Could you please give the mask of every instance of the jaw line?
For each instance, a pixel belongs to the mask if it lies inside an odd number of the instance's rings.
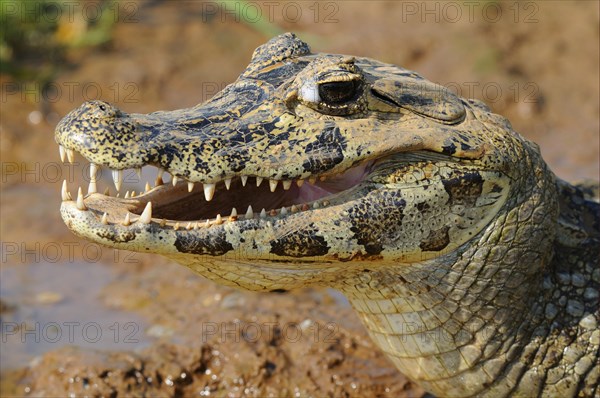
[[[246,264],[261,262],[268,268],[284,269],[289,262],[318,265],[330,261],[320,257],[283,257],[274,263],[269,254],[261,252],[245,253],[241,258],[236,245],[232,250],[222,254],[181,252],[174,243],[181,239],[192,241],[198,244],[212,245],[217,238],[237,229],[256,231],[256,237],[264,242],[291,232],[289,225],[294,225],[294,229],[319,222],[345,210],[358,195],[354,193],[373,183],[366,181],[353,188],[328,197],[327,205],[313,206],[317,201],[294,213],[271,215],[267,213],[264,218],[257,214],[249,220],[242,216],[234,220],[224,216],[220,221],[215,219],[204,223],[164,221],[153,218],[150,223],[142,223],[139,216],[129,212],[122,206],[116,205],[120,199],[97,194],[88,195],[85,201],[87,210],[79,210],[76,201],[63,201],[60,210],[64,222],[75,234],[99,244],[117,249],[162,254],[180,261],[193,262],[200,258],[204,261],[215,261],[220,258]],[[105,225],[102,220],[104,212],[113,205],[115,217],[110,217]],[[120,215],[124,217],[129,213],[129,224],[125,226]],[[288,220],[290,224],[279,222],[284,219]]]
[[[357,192],[374,183],[367,178],[348,189],[296,205],[289,205],[263,212],[255,210],[250,218],[246,213],[234,215],[221,215],[209,219],[187,220],[167,219],[153,215],[149,223],[141,220],[143,212],[148,202],[157,203],[156,198],[167,194],[174,189],[181,190],[181,186],[174,188],[167,184],[158,186],[139,196],[126,199],[95,193],[89,194],[82,198],[85,210],[78,208],[77,200],[62,201],[61,210],[65,223],[77,233],[83,233],[76,227],[84,222],[87,228],[99,230],[113,228],[126,230],[135,226],[151,230],[157,229],[176,231],[180,233],[194,232],[200,236],[202,230],[215,230],[226,227],[230,223],[256,223],[258,227],[265,227],[272,224],[281,219],[302,218],[314,221],[324,216],[322,212],[327,208],[330,212],[335,205],[344,207],[358,197]],[[311,189],[316,188],[321,189],[320,185],[310,185]]]
[[[140,195],[133,198],[121,198],[94,193],[81,198],[84,210],[77,204],[78,200],[66,200],[64,191],[61,209],[64,220],[76,233],[81,233],[71,220],[86,218],[87,227],[100,230],[108,228],[131,228],[135,223],[143,228],[153,224],[159,229],[178,231],[182,233],[195,231],[199,238],[203,229],[212,229],[224,228],[230,222],[256,222],[258,227],[265,227],[277,220],[293,218],[318,221],[318,217],[331,217],[331,212],[322,215],[322,209],[337,206],[345,207],[348,203],[361,199],[358,192],[372,186],[375,190],[378,183],[372,181],[373,176],[386,172],[388,162],[399,156],[403,162],[413,162],[419,160],[432,161],[449,158],[445,155],[420,151],[419,153],[401,152],[373,160],[364,161],[339,173],[349,178],[349,182],[341,180],[342,184],[350,185],[341,190],[335,186],[340,180],[331,179],[324,182],[319,181],[313,185],[307,181],[299,188],[295,187],[299,202],[294,204],[285,203],[280,207],[268,209],[252,208],[252,214],[248,214],[244,208],[230,214],[214,213],[214,217],[191,218],[187,217],[171,218],[160,214],[161,197],[168,195],[179,195],[184,198],[200,198],[202,194],[201,190],[195,190],[191,193],[187,192],[186,183],[181,181],[173,188],[170,183],[163,183]],[[148,201],[152,203],[152,217],[141,220]],[[269,198],[277,200],[288,195],[290,191],[285,191],[278,185],[279,197],[273,196]],[[220,196],[229,194],[221,183],[217,191]],[[311,192],[322,190],[315,200],[301,200],[311,198]],[[203,206],[211,206],[217,199],[207,202],[202,196]],[[260,187],[268,189],[268,182],[264,181]],[[252,179],[248,179],[247,184],[255,183]],[[333,186],[333,192],[325,190]],[[277,193],[268,193],[265,195],[277,195]],[[358,175],[352,175],[358,169]],[[237,184],[241,186],[238,178]]]

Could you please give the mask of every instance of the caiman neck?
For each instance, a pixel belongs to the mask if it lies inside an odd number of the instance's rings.
[[[529,349],[534,335],[549,332],[539,330],[538,326],[544,324],[544,308],[552,296],[552,291],[544,288],[545,275],[551,261],[558,207],[555,178],[543,163],[538,163],[538,179],[524,192],[515,192],[511,201],[478,236],[453,253],[416,264],[391,264],[351,277],[336,287],[346,294],[359,314],[374,340],[404,374],[416,381],[428,391],[441,396],[469,396],[477,394],[505,395],[519,390],[519,383],[533,354]]]

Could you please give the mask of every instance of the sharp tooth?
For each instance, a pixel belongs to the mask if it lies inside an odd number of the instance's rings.
[[[66,149],[67,158],[69,162],[73,164],[74,162],[75,153],[74,150],[70,149]]]
[[[77,196],[76,205],[77,209],[82,210],[87,210],[87,208],[84,203],[84,200],[81,187],[79,187]]]
[[[298,187],[301,187],[303,185],[304,181],[305,180],[297,180],[296,183]]]
[[[283,189],[285,190],[289,190],[291,187],[292,181],[290,180],[284,180],[282,184],[283,185]]]
[[[148,192],[152,189],[149,183],[147,182],[146,182],[144,190],[146,191],[144,192]]]
[[[178,230],[180,226],[179,222],[176,222],[173,228],[174,230]]]
[[[280,214],[282,215],[286,215],[288,212],[286,208],[287,207],[282,207],[281,210]]]
[[[325,200],[322,202],[323,206],[327,206],[331,203],[327,200]]]
[[[256,177],[256,185],[258,188],[261,184],[263,180],[263,178],[261,177]]]
[[[204,187],[204,193],[206,201],[211,201],[214,195],[215,189],[215,184],[213,183],[205,183],[203,189]]]
[[[129,226],[131,223],[130,217],[130,213],[128,211],[122,223],[123,226]]]
[[[231,214],[230,217],[234,217],[238,216],[238,214],[236,208],[232,208]]]
[[[155,186],[159,186],[164,184],[163,177],[164,170],[162,168],[158,168],[157,175],[155,182]]]
[[[294,213],[298,212],[298,208],[294,205],[292,205],[290,210],[293,214]]]
[[[319,203],[318,202],[314,202],[312,207],[314,208],[312,209],[316,209],[320,207]]]
[[[302,204],[301,209],[302,211],[306,211],[310,209],[309,205],[305,203],[306,204]]]
[[[138,221],[144,224],[150,224],[152,217],[152,203],[148,202]]]
[[[96,193],[97,191],[96,181],[95,180],[91,180],[88,186],[88,194]]]
[[[123,181],[123,171],[121,170],[112,170],[112,174],[115,186],[117,190],[117,192],[120,191],[121,186]]]
[[[195,222],[193,228],[195,230],[197,230],[199,227],[199,223],[197,222]]]
[[[315,184],[317,179],[315,178],[317,177],[312,176],[310,177],[309,178],[309,183],[314,185]]]
[[[270,181],[269,179],[269,184],[270,190],[271,192],[275,192],[276,189],[279,181],[271,179]]]
[[[131,198],[134,198],[136,195],[136,191],[132,191],[131,194]]]
[[[241,180],[242,186],[246,186],[247,180],[248,180],[248,176],[241,176]]]
[[[194,188],[194,182],[189,182],[187,183],[188,191],[188,192],[192,192]]]
[[[177,186],[176,185],[178,181],[178,177],[175,175],[173,175],[172,178],[171,182],[173,186]]]
[[[130,192],[128,191],[127,190],[124,196],[124,199],[129,199],[130,195]]]
[[[259,216],[261,217],[259,218],[264,218],[262,219],[266,218],[266,211],[264,207],[261,211]]]
[[[245,218],[248,219],[252,219],[254,216],[253,210],[251,205],[249,205],[246,213],[245,214]]]
[[[207,219],[205,222],[205,227],[208,228],[211,226],[210,221]]]
[[[93,163],[91,163],[90,166],[90,180],[96,182],[97,174],[99,167],[97,164]]]
[[[135,171],[137,176],[139,180],[141,180],[142,174],[142,169],[141,167],[137,167],[136,169],[135,167]]]
[[[59,145],[59,152],[61,161],[64,163],[66,157],[66,153],[65,148],[61,145]]]
[[[186,230],[191,230],[193,227],[191,222],[189,222],[186,226]]]
[[[72,200],[71,196],[67,189],[67,181],[65,180],[64,179],[61,190],[61,195],[62,201],[67,201]]]
[[[229,190],[231,185],[232,179],[230,178],[226,179],[224,181],[226,189]]]
[[[222,224],[223,221],[221,215],[219,214],[218,213],[215,221],[215,223],[219,225]]]
[[[272,209],[269,213],[270,216],[275,216],[277,215],[277,211],[276,209]]]
[[[106,196],[110,196],[110,191],[108,187],[106,187],[103,193]]]
[[[101,219],[101,223],[105,225],[108,225],[107,217],[107,213],[105,212],[104,212]]]
[[[159,224],[161,226],[159,227],[164,227],[166,225],[167,221],[166,219],[162,219]]]

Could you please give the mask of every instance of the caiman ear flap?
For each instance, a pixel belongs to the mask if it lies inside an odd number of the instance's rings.
[[[465,118],[465,109],[460,99],[453,93],[444,87],[421,79],[405,77],[397,77],[383,78],[376,81],[371,87],[373,94],[381,100],[409,110],[415,113],[432,118],[447,124],[452,124],[460,122]]]

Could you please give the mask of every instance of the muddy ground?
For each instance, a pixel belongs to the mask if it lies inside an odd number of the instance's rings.
[[[71,169],[59,164],[52,133],[57,120],[85,99],[102,98],[131,113],[193,106],[236,78],[248,62],[253,49],[268,39],[259,24],[237,21],[233,14],[217,12],[216,3],[150,1],[131,4],[114,29],[112,41],[99,49],[73,52],[56,80],[56,95],[51,102],[4,88],[13,81],[4,75],[0,127],[0,153],[2,160],[1,208],[2,270],[0,299],[2,327],[1,396],[64,396],[68,394],[108,396],[422,396],[424,392],[400,375],[374,346],[344,298],[330,290],[318,288],[283,294],[255,294],[217,286],[162,258],[103,249],[72,236],[58,217],[60,181],[68,179],[72,190],[83,183],[81,165]],[[483,99],[497,112],[508,117],[517,131],[538,143],[551,168],[563,179],[599,179],[599,14],[597,2],[475,2],[469,7],[461,2],[347,2],[314,2],[255,4],[265,16],[273,16],[272,30],[293,31],[309,42],[314,50],[366,56],[405,66],[466,96]]]

